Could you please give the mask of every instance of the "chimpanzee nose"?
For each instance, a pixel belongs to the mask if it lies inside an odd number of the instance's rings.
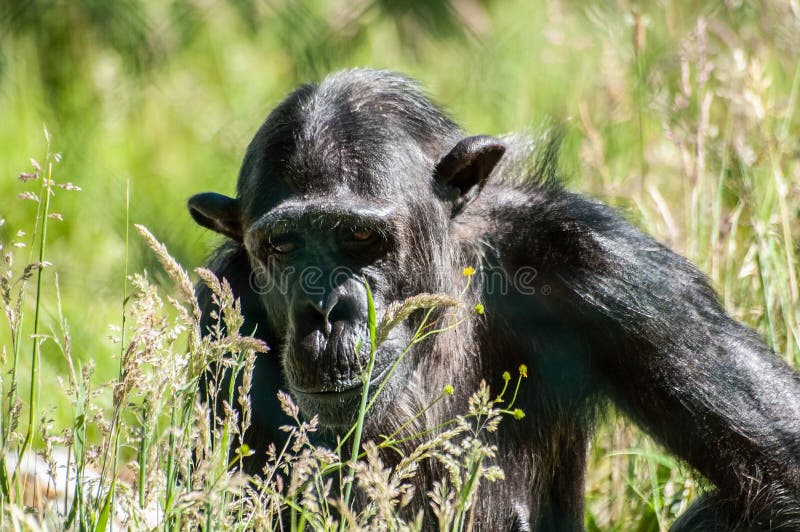
[[[311,298],[311,304],[318,313],[322,315],[323,329],[326,336],[331,334],[333,322],[331,315],[333,310],[339,302],[339,295],[334,291],[332,291],[318,298]]]
[[[309,299],[311,306],[322,318],[322,326],[324,334],[328,337],[332,332],[334,327],[337,322],[354,322],[357,318],[357,302],[350,296],[346,294],[342,294],[337,291],[332,291],[323,296]]]
[[[360,285],[356,285],[354,280],[351,284],[342,283],[331,289],[324,290],[320,289],[313,293],[305,292],[298,301],[299,305],[294,318],[295,325],[300,333],[305,330],[309,333],[313,331],[320,331],[327,337],[336,333],[337,329],[358,326],[367,320],[367,308],[366,295]]]

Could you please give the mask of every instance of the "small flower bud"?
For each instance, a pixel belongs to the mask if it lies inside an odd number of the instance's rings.
[[[474,309],[477,314],[479,315],[483,315],[485,310],[483,304],[478,303],[480,304],[475,305]]]
[[[444,393],[447,395],[453,395],[454,391],[454,389],[452,385],[449,384],[444,387]]]
[[[472,266],[468,266],[464,268],[463,267],[462,274],[466,277],[470,277],[475,274],[475,270]]]
[[[513,410],[513,416],[516,420],[520,420],[525,417],[525,414],[521,409],[517,408]]]
[[[506,371],[502,374],[503,381],[509,381],[511,378],[510,372]]]
[[[519,371],[520,375],[524,378],[527,378],[528,376],[528,369],[526,365],[524,364],[523,364],[519,366]]]

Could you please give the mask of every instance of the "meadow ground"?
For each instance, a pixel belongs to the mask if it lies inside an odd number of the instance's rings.
[[[294,507],[294,525],[334,518],[320,493],[286,495],[302,480],[287,478],[280,494],[269,483],[250,487],[225,472],[230,457],[219,451],[246,420],[229,419],[215,435],[218,445],[199,439],[203,414],[195,408],[192,395],[201,362],[220,356],[229,346],[196,342],[189,287],[197,276],[186,278],[160,248],[139,235],[133,224],[145,226],[189,272],[200,264],[218,241],[192,224],[183,204],[190,194],[207,189],[231,193],[244,147],[269,109],[298,84],[340,68],[366,66],[403,71],[420,80],[469,132],[495,134],[557,125],[565,134],[561,162],[568,186],[619,207],[628,219],[701,266],[733,316],[756,328],[791,365],[800,363],[800,132],[797,103],[800,86],[800,10],[795,2],[625,2],[591,5],[572,1],[414,1],[400,9],[390,2],[192,2],[59,3],[36,1],[0,7],[0,230],[5,322],[0,324],[1,406],[0,442],[5,458],[30,449],[52,462],[63,448],[73,464],[101,475],[89,486],[75,486],[46,523],[98,529],[111,520],[112,501],[140,525],[153,517],[139,509],[168,510],[160,525],[175,528],[197,521],[209,528],[255,525],[274,516],[277,506]],[[623,419],[611,416],[593,441],[587,489],[586,528],[604,530],[664,530],[703,484]],[[480,394],[455,440],[470,443],[477,454],[456,464],[454,476],[479,470],[482,483],[498,476],[480,457],[487,451],[468,421],[498,415]],[[36,526],[35,514],[22,514],[23,482],[11,472],[0,480],[3,498],[0,529],[15,520]],[[452,488],[456,501],[442,519],[465,528],[476,483]],[[207,456],[206,468],[189,482],[181,482],[192,453],[181,442],[194,441]],[[353,516],[369,525],[405,497],[399,483],[394,494],[377,496],[374,515]],[[304,446],[301,429],[296,453],[310,450],[309,467],[327,468],[338,458]],[[387,483],[370,453],[357,481]],[[238,364],[246,374],[255,346],[242,339]],[[252,494],[250,507],[233,497],[245,490]],[[429,444],[445,454],[442,440]]]

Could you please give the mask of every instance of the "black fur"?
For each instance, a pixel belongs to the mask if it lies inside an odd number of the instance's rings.
[[[554,177],[556,152],[522,137],[469,139],[410,80],[392,73],[354,69],[332,75],[317,85],[304,85],[285,99],[270,115],[249,146],[239,177],[235,212],[229,199],[200,194],[189,202],[197,221],[231,237],[211,261],[211,269],[231,282],[251,329],[272,346],[272,354],[258,358],[253,388],[254,426],[246,437],[259,457],[284,422],[274,396],[279,388],[290,390],[306,414],[317,413],[333,433],[350,423],[356,397],[302,393],[346,390],[358,379],[355,339],[365,336],[366,307],[361,279],[370,281],[379,316],[389,303],[420,292],[459,294],[464,265],[480,268],[467,300],[485,304],[486,314],[453,332],[432,337],[407,357],[367,421],[367,437],[389,433],[452,383],[462,400],[484,379],[499,387],[502,372],[527,363],[530,374],[519,399],[526,418],[502,423],[496,442],[507,481],[485,487],[476,512],[482,529],[582,530],[586,449],[597,414],[609,399],[656,439],[714,483],[717,489],[700,500],[674,525],[674,530],[800,529],[800,378],[754,332],[727,315],[702,273],[684,259],[648,237],[603,204],[563,190]],[[271,280],[279,279],[289,266],[320,268],[324,280],[339,265],[354,273],[329,286],[315,280],[300,290],[298,273],[286,275],[286,288],[258,295],[250,282],[254,267]],[[416,318],[396,330],[378,354],[376,372],[387,367],[407,342]],[[447,405],[419,419],[422,426],[432,426],[454,414]],[[348,228],[373,231],[366,248],[349,241]],[[208,321],[210,297],[201,287],[199,294]],[[257,474],[263,462],[250,459],[247,469]],[[429,486],[431,472],[423,472],[417,482]],[[320,295],[309,295],[308,287],[319,285]]]

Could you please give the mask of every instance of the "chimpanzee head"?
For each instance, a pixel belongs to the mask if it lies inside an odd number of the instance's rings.
[[[188,201],[191,214],[197,222],[242,244],[247,250],[254,274],[250,285],[261,297],[290,390],[305,415],[319,414],[322,425],[341,427],[351,424],[359,407],[362,372],[366,366],[369,345],[365,280],[371,288],[378,318],[391,303],[421,292],[453,293],[460,249],[452,234],[453,224],[469,201],[475,198],[506,148],[499,140],[484,136],[463,138],[459,128],[429,101],[413,82],[393,73],[359,70],[332,75],[319,84],[303,86],[291,94],[270,114],[249,145],[241,169],[235,199],[214,193],[197,194]],[[377,351],[372,382],[379,382],[408,344],[415,329],[414,318],[395,329]],[[375,405],[378,412],[392,400],[418,359],[407,355]]]

